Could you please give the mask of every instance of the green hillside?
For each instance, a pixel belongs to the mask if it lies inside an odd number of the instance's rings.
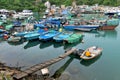
[[[23,10],[24,9],[30,9],[35,11],[39,11],[44,9],[45,7],[44,6],[44,2],[48,0],[0,0],[0,9],[4,9],[2,8],[9,9],[19,11]],[[102,5],[115,6],[119,6],[120,4],[120,0],[75,0],[77,1],[77,5],[83,4],[92,5],[98,3],[96,4]],[[61,5],[62,4],[67,5],[65,6],[71,5],[72,1],[73,0],[49,0],[51,4]]]

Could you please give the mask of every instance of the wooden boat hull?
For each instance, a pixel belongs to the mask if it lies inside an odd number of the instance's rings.
[[[87,49],[81,54],[80,58],[84,59],[85,60],[89,60],[94,58],[98,56],[102,53],[102,48],[95,48],[95,49],[92,47],[91,47]],[[86,57],[88,56],[85,56],[86,51],[90,51],[91,55],[92,56]]]
[[[106,26],[108,25],[99,27],[98,31],[99,30],[114,30],[117,26],[118,25],[114,26]]]

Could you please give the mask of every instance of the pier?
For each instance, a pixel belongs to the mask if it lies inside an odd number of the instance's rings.
[[[27,76],[31,74],[35,73],[35,72],[40,70],[53,64],[63,59],[74,52],[75,51],[77,50],[74,48],[71,49],[65,53],[61,55],[56,58],[46,61],[43,63],[37,64],[31,67],[20,73],[14,75],[13,78],[17,80],[18,80]]]

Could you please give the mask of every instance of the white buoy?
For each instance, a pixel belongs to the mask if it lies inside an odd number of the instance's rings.
[[[43,68],[42,70],[41,68],[42,75],[46,75],[50,73],[49,72],[48,68]]]

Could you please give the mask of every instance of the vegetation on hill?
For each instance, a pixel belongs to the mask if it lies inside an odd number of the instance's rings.
[[[44,9],[45,8],[44,3],[44,2],[48,0],[0,0],[0,9],[8,9],[13,10],[20,11],[24,9],[30,9],[34,11],[40,11]],[[78,6],[79,5],[83,4],[92,5],[97,4],[102,5],[115,6],[119,6],[120,4],[120,0],[76,0]],[[73,0],[49,0],[51,4],[59,5],[63,4],[67,6],[71,5]]]

